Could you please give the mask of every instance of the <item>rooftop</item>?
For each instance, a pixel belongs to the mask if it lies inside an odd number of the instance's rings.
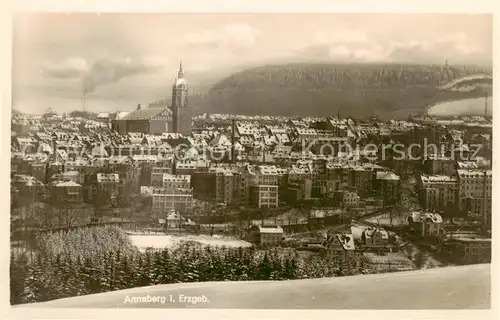
[[[283,234],[284,231],[283,230],[281,227],[259,227],[259,232],[262,234]]]
[[[410,216],[413,222],[425,222],[442,223],[443,221],[441,215],[437,213],[421,212],[412,212]]]
[[[104,173],[97,173],[97,181],[100,182],[119,182],[119,175],[117,174],[112,173],[108,174]]]
[[[445,183],[450,182],[448,183],[453,183],[458,181],[457,178],[451,176],[441,175],[421,175],[421,179],[423,183]]]

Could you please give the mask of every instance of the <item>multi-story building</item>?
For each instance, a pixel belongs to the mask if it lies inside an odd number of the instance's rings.
[[[118,173],[120,181],[120,187],[125,190],[128,194],[129,192],[140,193],[140,183],[141,171],[139,166],[132,163],[125,167],[124,171],[119,171]],[[115,170],[111,172],[116,172]]]
[[[348,169],[345,165],[338,163],[326,163],[327,185],[327,192],[331,193],[335,191],[341,190],[349,185],[349,178]]]
[[[235,195],[235,178],[238,174],[233,168],[217,167],[210,167],[207,172],[204,170],[195,172],[192,176],[195,198],[219,203],[230,204],[235,200],[234,193]]]
[[[153,213],[158,216],[170,211],[170,210],[174,210],[180,212],[188,212],[192,209],[193,203],[193,192],[191,188],[175,188],[153,187],[152,196],[152,205]]]
[[[252,181],[252,185],[278,185],[279,175],[278,169],[276,166],[272,165],[260,165],[256,167],[256,168],[253,172]]]
[[[172,167],[160,167],[156,166],[152,168],[151,173],[151,186],[158,187],[162,186],[163,184],[163,180],[164,174],[172,174]]]
[[[424,209],[430,211],[443,212],[447,211],[448,214],[456,210],[457,195],[458,187],[458,179],[454,177],[442,175],[422,175],[419,180],[420,190],[420,199]]]
[[[31,167],[31,175],[40,181],[45,182],[47,181],[47,163],[43,161],[39,160],[36,160],[30,163]]]
[[[249,171],[248,166],[244,166],[239,168],[238,168],[237,172],[234,177],[234,198],[237,203],[242,204],[248,204],[250,200],[250,189],[252,180]]]
[[[373,171],[371,168],[360,166],[355,166],[351,171],[351,186],[355,186],[357,190],[359,195],[363,197],[371,195],[373,191]]]
[[[431,175],[438,175],[451,176],[455,174],[456,165],[456,161],[450,157],[444,157],[446,156],[432,154],[427,157],[424,161],[424,167],[427,173]]]
[[[384,205],[394,205],[400,202],[400,177],[392,172],[378,171],[375,176],[376,177],[375,181],[374,188],[378,194],[383,200]]]
[[[115,201],[118,198],[120,189],[120,182],[119,175],[115,173],[105,174],[107,173],[97,173],[96,178],[97,185],[96,187],[97,195],[96,193],[98,202],[104,204]]]
[[[175,161],[174,165],[173,166],[173,172],[176,174],[188,175],[192,175],[195,172],[207,172],[209,167],[210,163],[209,161],[201,160],[194,160],[186,159],[188,160]]]
[[[148,155],[133,155],[132,157],[134,164],[138,167],[139,173],[139,186],[147,186],[151,185],[151,176],[152,168],[155,167],[161,166],[162,162],[162,158],[160,156]]]
[[[167,188],[172,189],[179,188],[190,189],[191,187],[191,176],[189,175],[176,175],[165,173],[163,176],[162,180],[162,184],[163,188]]]
[[[458,209],[461,211],[466,212],[468,216],[480,219],[485,223],[491,222],[492,206],[492,170],[457,170],[458,180]]]
[[[255,207],[262,208],[274,208],[278,207],[279,203],[279,193],[277,185],[255,185],[250,187],[250,204]]]
[[[261,208],[262,207],[270,208],[279,206],[279,192],[278,188],[279,174],[278,170],[276,166],[260,165],[250,172],[251,179],[250,198],[251,205]]]
[[[360,202],[360,197],[356,191],[344,190],[343,192],[342,199],[342,203],[343,207],[348,208],[354,208],[359,206]]]

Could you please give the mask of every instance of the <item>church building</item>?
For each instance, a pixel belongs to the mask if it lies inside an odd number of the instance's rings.
[[[181,133],[188,136],[191,132],[191,126],[192,116],[191,109],[188,105],[188,86],[187,82],[184,78],[182,64],[181,62],[177,76],[172,87],[172,104],[170,108],[166,106],[166,101],[163,105],[151,104],[149,107],[138,105],[137,109],[120,118],[113,120],[112,125],[112,129],[120,133],[125,134],[132,132],[137,132],[147,134],[160,134],[164,132],[168,132]]]

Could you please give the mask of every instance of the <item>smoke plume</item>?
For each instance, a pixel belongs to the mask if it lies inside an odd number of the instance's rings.
[[[152,72],[159,68],[139,62],[135,62],[129,59],[125,59],[124,61],[115,61],[107,59],[103,59],[94,63],[94,64],[90,69],[82,78],[82,85],[84,94],[92,93],[98,86],[110,83],[114,83],[125,77]]]
[[[52,63],[45,66],[42,70],[43,75],[50,78],[61,79],[81,79],[81,82],[83,94],[88,94],[93,92],[101,85],[118,82],[121,79],[127,77],[156,71],[160,67],[129,59],[131,58],[121,59],[111,59],[109,58],[97,60],[90,68],[86,60],[74,58],[61,61],[58,63]]]

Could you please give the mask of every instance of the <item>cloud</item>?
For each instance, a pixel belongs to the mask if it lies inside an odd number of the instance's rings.
[[[185,34],[184,39],[186,43],[191,46],[199,46],[207,48],[218,48],[227,47],[244,48],[253,47],[256,43],[256,37],[261,32],[257,29],[247,24],[231,24],[220,28],[207,29],[196,33],[189,33]]]
[[[57,62],[52,61],[45,63],[40,72],[43,76],[51,78],[59,78],[63,79],[72,78],[78,78],[85,74],[88,70],[88,65],[86,60],[82,58],[77,57],[68,58]]]
[[[352,55],[352,51],[344,45],[338,45],[331,48],[330,48],[329,52],[329,56],[332,58],[340,57],[341,58],[348,58]]]
[[[426,41],[411,39],[403,41],[382,41],[363,32],[345,29],[335,29],[330,31],[320,30],[310,40],[299,45],[295,51],[296,55],[306,58],[334,62],[387,62],[410,63],[443,63],[446,58],[453,59],[454,63],[470,63],[479,60],[491,61],[491,56],[480,48],[471,45],[469,39],[465,33],[452,33]]]
[[[313,37],[313,42],[316,44],[332,45],[342,43],[365,43],[368,41],[368,37],[366,33],[355,30],[345,29],[335,29],[328,32],[323,30],[317,32]]]
[[[463,33],[453,33],[438,38],[433,41],[423,41],[413,40],[405,42],[393,43],[391,44],[387,54],[388,61],[405,62],[441,63],[446,59],[450,59],[452,63],[470,63],[474,61],[491,59],[487,52],[470,44],[468,37]]]
[[[298,45],[295,51],[297,55],[309,58],[321,60],[349,62],[354,61],[369,60],[373,59],[373,54],[370,53],[370,47],[374,45],[371,43],[367,33],[356,30],[346,29],[333,29],[331,30],[321,30],[317,32],[307,41]]]

